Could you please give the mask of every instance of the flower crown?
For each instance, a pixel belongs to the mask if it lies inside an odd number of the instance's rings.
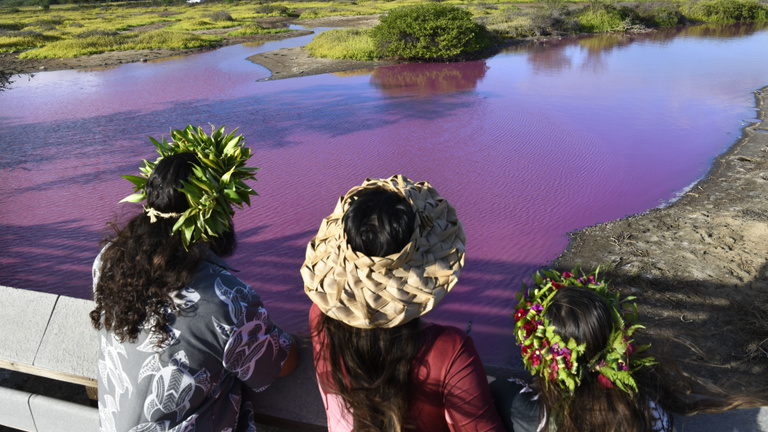
[[[203,132],[202,128],[195,128],[190,125],[182,130],[171,130],[172,142],[168,143],[163,136],[162,142],[149,138],[156,147],[160,157],[153,162],[143,160],[143,165],[140,169],[142,176],[126,175],[122,177],[134,183],[134,193],[119,202],[139,202],[146,199],[146,182],[158,162],[168,156],[188,152],[195,154],[199,162],[193,165],[192,173],[187,181],[183,181],[179,190],[185,194],[190,207],[181,214],[173,213],[162,213],[150,208],[144,208],[153,221],[158,217],[179,217],[172,229],[172,234],[181,229],[184,248],[200,239],[207,241],[211,237],[217,237],[229,229],[234,212],[232,205],[242,208],[244,203],[250,206],[250,195],[258,195],[253,189],[244,183],[245,180],[255,180],[254,172],[259,168],[244,165],[251,155],[251,150],[243,145],[243,135],[234,136],[237,129],[225,135],[223,126],[218,129],[212,126],[212,132],[210,136]]]
[[[644,366],[655,363],[652,357],[635,357],[650,345],[635,346],[632,336],[636,329],[645,328],[637,322],[637,307],[633,302],[629,310],[622,309],[622,304],[636,298],[632,296],[620,301],[619,294],[610,293],[605,282],[597,279],[599,268],[594,272],[577,277],[571,272],[559,273],[550,269],[534,274],[534,284],[530,288],[523,283],[523,289],[517,295],[519,302],[515,315],[515,334],[527,369],[543,378],[546,386],[551,382],[556,383],[567,396],[571,396],[588,371],[599,372],[598,380],[606,388],[617,387],[626,392],[638,391],[632,373]],[[613,328],[606,347],[592,359],[581,359],[586,347],[586,343],[578,344],[573,338],[565,342],[544,315],[558,289],[567,286],[583,287],[597,293],[608,305],[613,319]]]

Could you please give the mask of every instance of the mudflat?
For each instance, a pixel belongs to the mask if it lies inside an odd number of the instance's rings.
[[[682,370],[716,382],[730,383],[736,388],[767,388],[768,380],[768,123],[766,119],[768,87],[755,91],[756,117],[759,121],[742,128],[742,135],[725,154],[719,156],[707,176],[696,184],[674,204],[622,219],[589,227],[573,233],[567,250],[552,264],[563,271],[578,266],[590,270],[600,265],[604,273],[623,294],[636,296],[640,318],[647,326],[643,339],[676,360]]]

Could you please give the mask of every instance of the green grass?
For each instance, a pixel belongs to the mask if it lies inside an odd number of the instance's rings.
[[[215,3],[160,5],[163,0],[153,2],[54,4],[47,11],[35,5],[25,6],[25,0],[0,0],[0,52],[34,50],[24,55],[53,57],[78,55],[141,46],[156,48],[172,48],[198,46],[215,43],[214,39],[190,33],[198,30],[231,29],[227,36],[259,35],[286,31],[282,29],[264,29],[252,22],[255,18],[271,16],[289,16],[304,19],[343,15],[364,15],[384,13],[400,7],[430,3],[426,0],[401,0],[267,1],[231,1]],[[768,4],[755,0],[642,0],[621,6],[596,0],[444,0],[439,3],[459,6],[473,13],[473,20],[485,26],[499,37],[519,37],[590,32],[622,31],[635,28],[669,26],[695,22],[768,21]],[[314,55],[335,58],[371,59],[374,55],[366,32],[328,33],[313,44]],[[157,23],[167,23],[166,32],[151,32],[149,36],[114,34]],[[333,42],[323,41],[323,38],[338,38]],[[540,5],[525,5],[534,1]]]
[[[5,32],[0,29],[0,52],[8,52],[40,47],[44,46],[60,39],[60,37],[53,35],[41,33],[30,30],[25,30],[13,32]]]
[[[228,28],[236,27],[243,24],[241,22],[233,21],[212,21],[202,18],[184,20],[171,25],[168,27],[176,30],[189,31],[204,30]]]
[[[210,46],[222,40],[220,36],[198,35],[169,30],[156,30],[153,31],[135,34],[110,34],[96,35],[73,39],[61,40],[49,44],[44,47],[27,51],[21,54],[19,58],[55,58],[76,57],[110,51],[120,51],[144,49],[156,49],[160,48],[173,49],[185,49]]]
[[[265,34],[276,34],[281,33],[290,32],[291,30],[283,28],[276,29],[272,28],[266,28],[262,27],[255,23],[247,23],[240,28],[227,33],[227,36],[243,36]]]
[[[365,61],[378,59],[380,56],[370,36],[370,29],[332,29],[324,32],[316,36],[306,47],[307,51],[313,56],[325,58],[361,60]]]

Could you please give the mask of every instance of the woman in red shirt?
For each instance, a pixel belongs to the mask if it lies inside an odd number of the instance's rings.
[[[465,235],[454,209],[426,182],[414,183],[401,175],[387,179],[369,179],[340,199],[333,214],[323,220],[318,234],[308,245],[306,259],[301,271],[307,293],[314,303],[310,315],[317,377],[327,412],[329,431],[504,431],[490,395],[484,369],[471,338],[457,328],[426,323],[419,318],[434,307],[455,285],[464,260]]]

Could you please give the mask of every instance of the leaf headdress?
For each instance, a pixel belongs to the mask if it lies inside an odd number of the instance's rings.
[[[623,304],[635,299],[627,296],[622,302],[618,293],[613,294],[607,290],[607,283],[597,279],[598,271],[588,274],[581,273],[580,277],[573,274],[579,272],[577,268],[572,273],[547,270],[534,274],[534,285],[529,287],[523,284],[523,288],[517,295],[519,302],[515,315],[515,333],[526,367],[534,375],[539,375],[547,386],[553,383],[559,386],[565,396],[572,396],[587,372],[597,372],[599,383],[608,388],[615,386],[626,392],[638,391],[632,373],[644,366],[655,363],[652,357],[635,357],[649,346],[635,346],[632,336],[637,329],[644,327],[637,322],[637,307],[633,302],[628,310],[623,309]],[[596,292],[608,305],[612,315],[613,329],[605,347],[592,359],[582,359],[587,344],[580,344],[572,338],[566,341],[556,332],[556,328],[544,315],[558,290],[568,286],[577,286]]]
[[[212,126],[211,135],[207,135],[200,127],[195,128],[190,125],[182,130],[171,130],[171,142],[167,142],[164,136],[160,142],[150,137],[160,156],[153,162],[144,159],[140,168],[141,176],[128,175],[122,176],[134,184],[134,193],[119,202],[140,202],[146,200],[146,181],[159,161],[168,156],[187,152],[195,154],[199,163],[193,164],[192,173],[179,189],[187,198],[189,208],[178,216],[171,233],[181,230],[184,247],[199,240],[207,241],[212,237],[217,237],[230,228],[235,206],[242,208],[244,204],[250,205],[250,195],[258,195],[245,181],[255,179],[254,173],[258,168],[245,166],[251,155],[251,150],[243,146],[244,140],[242,135],[235,136],[236,129],[228,134],[224,134],[224,126],[217,129]],[[145,206],[145,210],[150,214],[161,214]]]

